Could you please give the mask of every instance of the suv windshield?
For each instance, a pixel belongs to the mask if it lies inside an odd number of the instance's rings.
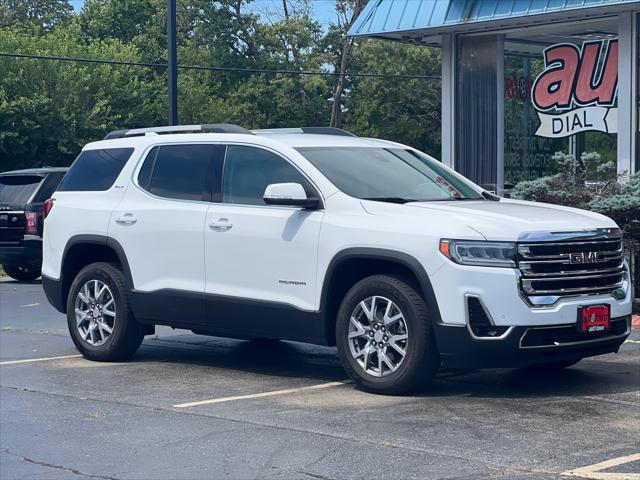
[[[0,203],[26,203],[29,201],[41,182],[42,178],[41,176],[33,175],[6,175],[4,176],[0,176]]]
[[[449,172],[436,161],[415,151],[398,148],[358,147],[304,147],[296,149],[303,155],[343,192],[355,198],[401,203],[413,201],[429,201],[483,199],[482,195],[470,184]]]

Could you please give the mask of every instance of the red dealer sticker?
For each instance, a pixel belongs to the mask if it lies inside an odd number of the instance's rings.
[[[579,308],[578,313],[578,330],[581,332],[598,332],[608,330],[610,327],[610,309],[609,305],[595,305],[593,306],[588,306]]]

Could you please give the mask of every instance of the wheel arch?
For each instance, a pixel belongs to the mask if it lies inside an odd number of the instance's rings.
[[[435,315],[434,321],[441,323],[441,317],[437,301],[428,274],[420,262],[414,257],[407,253],[384,249],[365,247],[344,249],[333,257],[327,269],[322,287],[320,307],[325,323],[325,333],[327,345],[335,345],[335,337],[336,317],[339,306],[346,292],[356,283],[362,279],[371,275],[388,273],[405,275],[410,277]]]
[[[66,301],[70,287],[75,277],[80,270],[91,263],[105,261],[119,264],[130,288],[133,288],[133,281],[128,261],[124,250],[117,240],[104,235],[86,234],[80,234],[70,238],[65,247],[62,257],[60,281],[60,291],[61,299],[60,303],[62,313],[66,313]]]

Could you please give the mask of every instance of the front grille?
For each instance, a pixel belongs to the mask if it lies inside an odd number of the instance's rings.
[[[535,242],[518,244],[518,266],[521,273],[520,288],[527,297],[561,297],[568,296],[610,294],[623,286],[625,272],[623,260],[622,239],[621,235],[610,235],[604,238],[588,240],[572,240],[552,242]]]
[[[570,325],[535,328],[528,329],[521,339],[520,344],[522,348],[543,347],[552,347],[587,341],[602,340],[610,339],[624,335],[628,330],[628,322],[627,318],[611,319],[611,328],[607,331],[585,333],[577,331],[575,323]]]

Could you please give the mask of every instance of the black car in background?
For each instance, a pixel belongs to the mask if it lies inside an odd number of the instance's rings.
[[[47,201],[55,191],[66,172],[68,168],[37,168],[0,173],[0,263],[7,274],[14,279],[22,281],[32,281],[40,276],[42,260],[42,245],[43,223]]]

